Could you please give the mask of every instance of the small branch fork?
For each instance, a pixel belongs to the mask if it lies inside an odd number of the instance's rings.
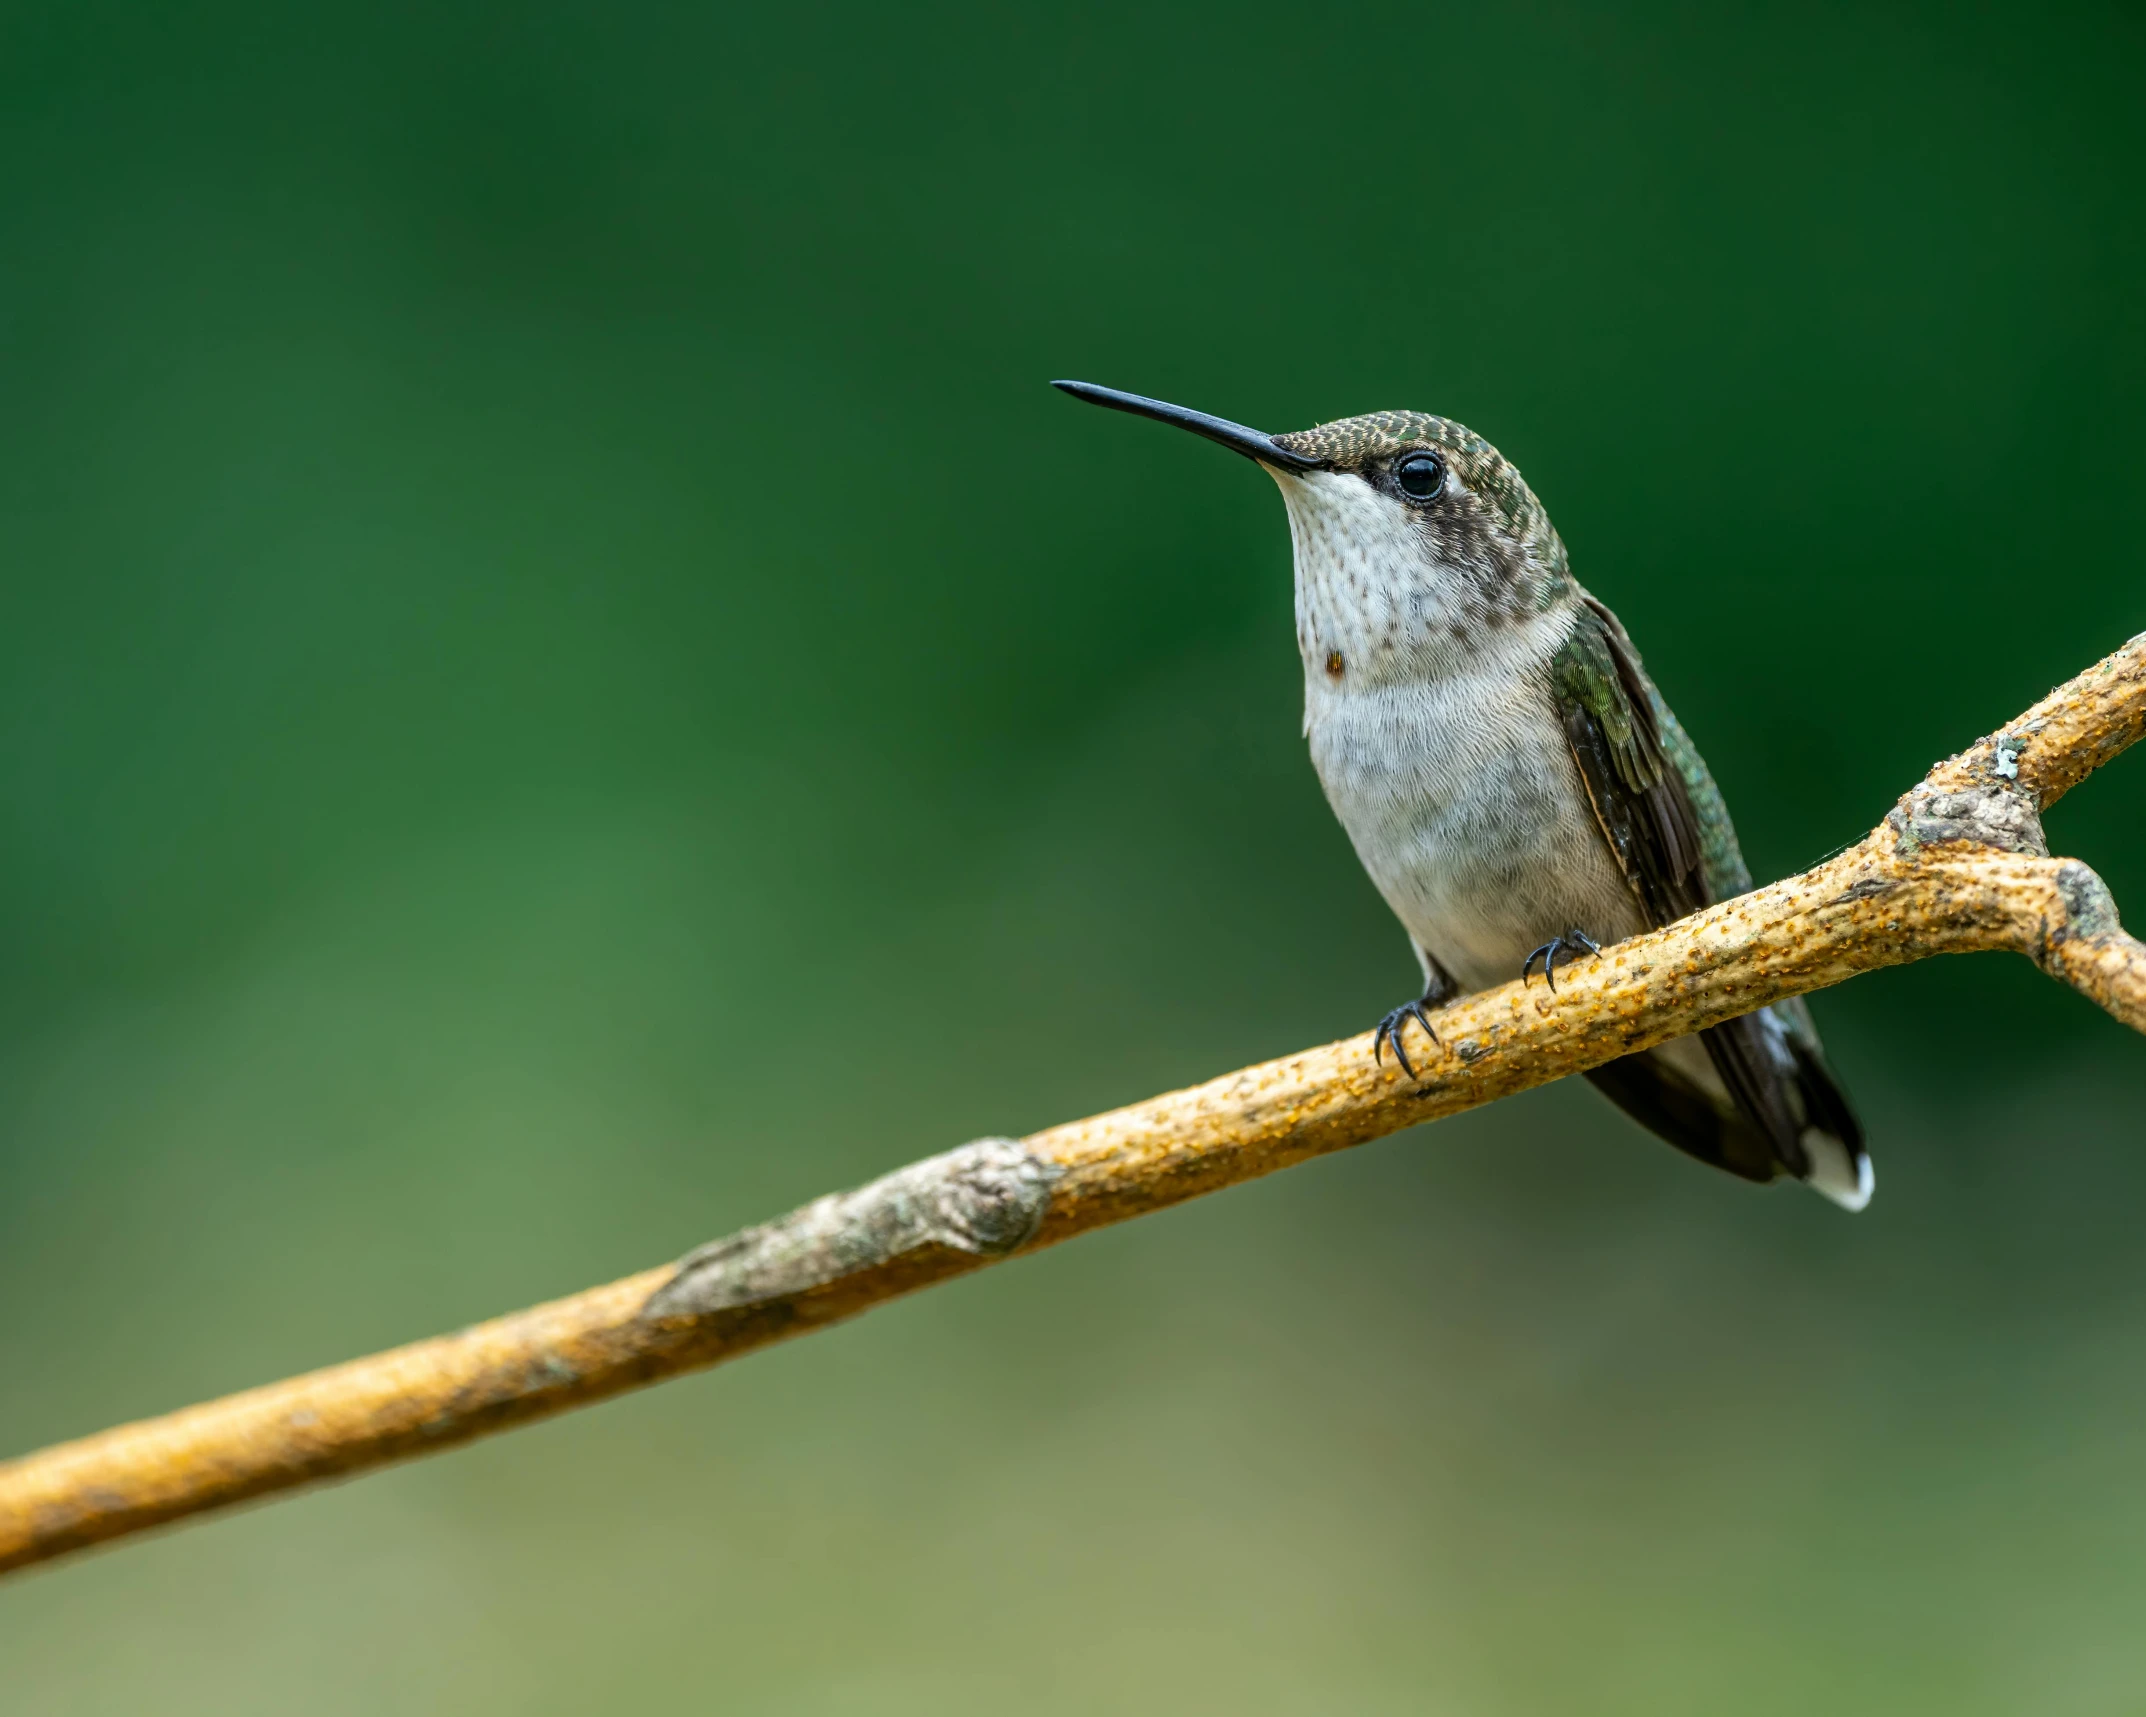
[[[1534,1087],[1799,993],[1933,955],[1999,949],[2020,953],[2136,1030],[2146,1031],[2146,947],[2122,932],[2109,890],[2084,863],[2049,856],[2039,813],[2146,732],[2146,634],[2141,634],[1994,734],[1932,769],[1862,841],[1820,866],[1566,966],[1557,992],[1513,982],[1439,1011],[1441,1045],[1414,1079],[1375,1061],[1365,1034],[1019,1140],[984,1139],[705,1246],[679,1262],[464,1330],[48,1449],[0,1467],[0,1572],[211,1510],[427,1453],[799,1336],[945,1278]]]

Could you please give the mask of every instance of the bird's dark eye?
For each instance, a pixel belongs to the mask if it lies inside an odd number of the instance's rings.
[[[1403,456],[1394,467],[1396,481],[1403,494],[1411,499],[1420,501],[1435,498],[1444,488],[1446,477],[1446,462],[1435,453],[1416,451]]]

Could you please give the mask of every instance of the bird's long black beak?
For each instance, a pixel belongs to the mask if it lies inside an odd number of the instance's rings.
[[[1183,428],[1268,465],[1291,471],[1307,471],[1321,468],[1325,462],[1287,449],[1267,434],[1198,411],[1090,383],[1072,380],[1055,380],[1051,385],[1082,400]]]

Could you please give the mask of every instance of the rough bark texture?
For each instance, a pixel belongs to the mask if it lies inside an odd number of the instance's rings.
[[[0,1468],[0,1572],[229,1504],[421,1454],[702,1366],[817,1328],[952,1275],[1527,1089],[1862,972],[1943,954],[2003,948],[2022,954],[2135,1029],[2146,1032],[2146,947],[2122,932],[2109,891],[2084,863],[2048,856],[2039,813],[2146,731],[2146,633],[1993,734],[1932,770],[1864,840],[1826,863],[1564,968],[1557,991],[1514,983],[1458,1002],[1438,1016],[1443,1047],[1413,1081],[1374,1060],[1362,1035],[1020,1140],[982,1140],[704,1247],[671,1265],[445,1336],[52,1448]]]

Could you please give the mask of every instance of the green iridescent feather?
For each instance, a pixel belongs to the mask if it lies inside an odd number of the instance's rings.
[[[1748,892],[1753,885],[1724,799],[1708,767],[1684,728],[1650,682],[1648,690],[1665,755],[1685,784],[1700,836],[1702,874],[1710,901],[1720,901]]]

